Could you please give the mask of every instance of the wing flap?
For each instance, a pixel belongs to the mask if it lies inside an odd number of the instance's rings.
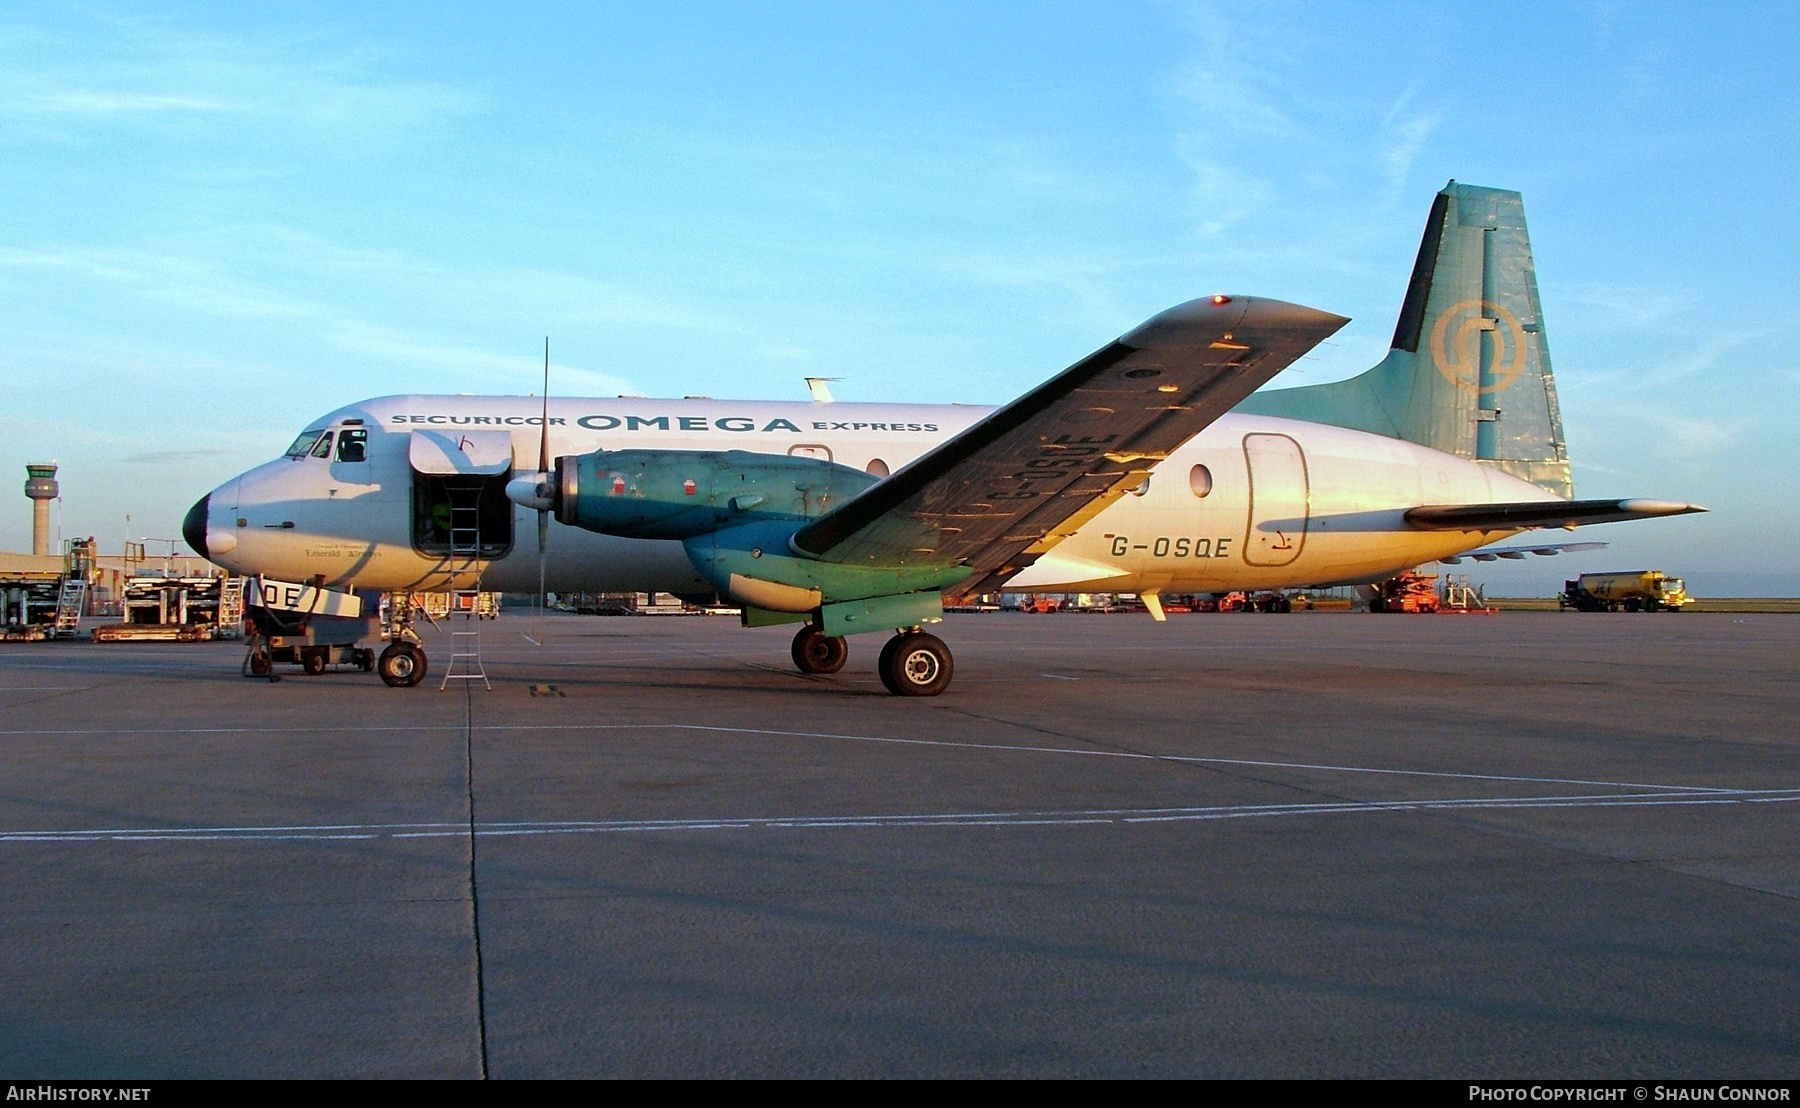
[[[1471,505],[1427,505],[1409,509],[1404,515],[1405,521],[1414,529],[1430,531],[1486,531],[1549,527],[1572,527],[1583,524],[1651,518],[1702,512],[1707,509],[1683,502],[1634,498],[1613,500],[1540,501]]]
[[[841,563],[970,565],[977,571],[958,592],[977,592],[1024,567],[1145,478],[1155,464],[1348,321],[1342,317],[1289,303],[1257,298],[1214,297],[1177,306],[1160,314],[798,531],[791,544],[800,554]]]

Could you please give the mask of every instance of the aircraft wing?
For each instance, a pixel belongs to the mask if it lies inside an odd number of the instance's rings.
[[[797,552],[832,562],[886,565],[968,565],[976,570],[956,592],[979,593],[1023,569],[1114,500],[1142,482],[1154,465],[1348,321],[1343,317],[1279,300],[1220,296],[1189,302],[1165,311],[796,532],[791,542]]]
[[[1614,500],[1539,501],[1472,505],[1427,505],[1409,509],[1403,518],[1414,529],[1432,531],[1476,531],[1511,530],[1545,527],[1572,527],[1582,524],[1649,518],[1701,512],[1707,510],[1687,503],[1637,498]]]

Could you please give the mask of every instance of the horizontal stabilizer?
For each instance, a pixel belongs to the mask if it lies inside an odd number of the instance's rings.
[[[1405,521],[1415,529],[1430,531],[1485,531],[1553,527],[1571,527],[1584,524],[1651,518],[1701,512],[1707,509],[1681,502],[1634,498],[1614,500],[1540,501],[1470,505],[1428,505],[1412,508],[1405,513]]]
[[[1528,555],[1546,556],[1605,548],[1609,544],[1602,542],[1577,542],[1573,543],[1555,543],[1500,547],[1487,547],[1463,554],[1437,559],[1443,564],[1459,564],[1465,560],[1487,562],[1499,559],[1512,560],[1522,560]]]

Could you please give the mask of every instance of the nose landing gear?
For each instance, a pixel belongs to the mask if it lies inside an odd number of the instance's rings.
[[[424,679],[427,669],[427,660],[423,650],[409,640],[393,641],[381,654],[375,665],[383,682],[391,687],[414,687]]]
[[[815,674],[828,674],[837,672],[843,668],[848,656],[847,640],[840,636],[827,636],[819,629],[809,625],[797,632],[792,644],[791,655],[796,666],[802,673]]]

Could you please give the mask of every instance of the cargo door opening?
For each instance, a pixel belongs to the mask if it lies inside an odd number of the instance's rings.
[[[415,431],[408,449],[412,472],[412,516],[411,535],[414,548],[427,556],[465,561],[498,559],[508,553],[513,543],[513,506],[504,491],[512,470],[511,435],[505,432],[465,432]]]

